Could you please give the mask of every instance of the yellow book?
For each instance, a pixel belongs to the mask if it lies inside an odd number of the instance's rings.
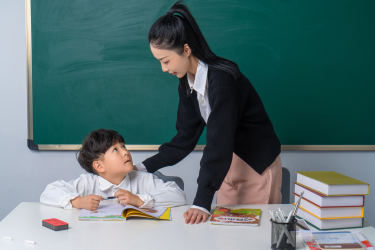
[[[369,184],[359,180],[350,177],[333,171],[296,171],[297,175],[297,184],[302,186],[313,190],[326,196],[339,196],[362,195],[369,195]]]
[[[171,220],[171,211],[170,207],[166,207],[168,208],[163,208],[164,212],[158,211],[160,215],[159,217],[155,217],[155,215],[151,213],[149,213],[150,211],[155,210],[155,208],[145,209],[138,210],[140,209],[138,208],[129,208],[125,210],[122,212],[122,216],[126,219],[130,217],[141,217],[154,219],[167,220]]]
[[[133,206],[129,205],[125,206],[120,204],[102,204],[94,211],[87,210],[83,209],[82,210],[78,218],[79,220],[94,221],[122,221],[126,220],[131,217],[146,218],[152,219],[167,220],[171,220],[171,208],[169,207],[140,208]]]

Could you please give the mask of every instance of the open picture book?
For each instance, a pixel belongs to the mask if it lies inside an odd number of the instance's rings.
[[[253,226],[257,226],[259,225],[259,221],[261,214],[261,209],[239,208],[234,208],[217,206],[214,212],[211,217],[210,222],[211,224],[222,225],[232,225]]]
[[[128,205],[125,206],[120,204],[103,204],[99,205],[97,209],[93,211],[82,209],[80,214],[78,218],[79,220],[92,221],[123,221],[131,217],[146,218],[152,219],[167,220],[171,220],[171,211],[170,207],[163,207],[143,208],[139,208],[134,206]]]

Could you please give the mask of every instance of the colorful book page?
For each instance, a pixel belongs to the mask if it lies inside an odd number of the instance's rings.
[[[261,213],[261,209],[238,208],[234,208],[217,206],[214,212],[211,217],[210,222],[211,224],[232,225],[241,225],[258,226]]]
[[[80,214],[78,218],[80,220],[94,220],[117,221],[123,221],[127,217],[142,217],[149,218],[170,219],[170,208],[166,207],[141,208],[140,208],[129,205],[125,206],[120,204],[100,204],[97,209],[93,211],[82,209]]]

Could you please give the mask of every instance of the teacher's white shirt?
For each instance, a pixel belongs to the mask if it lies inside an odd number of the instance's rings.
[[[203,61],[199,61],[197,69],[195,76],[188,72],[187,75],[188,82],[191,90],[195,90],[197,93],[197,97],[202,118],[205,120],[206,124],[210,114],[211,110],[208,100],[208,82],[207,77],[208,67]],[[147,172],[147,170],[143,163],[136,164],[138,171],[142,171]],[[205,208],[193,205],[192,208],[196,208],[210,214],[210,212]]]

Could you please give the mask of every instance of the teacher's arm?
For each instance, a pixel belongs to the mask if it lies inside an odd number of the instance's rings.
[[[147,171],[152,173],[163,167],[175,165],[183,159],[193,151],[204,129],[204,124],[199,115],[196,111],[192,101],[193,95],[187,97],[186,88],[180,83],[178,88],[179,96],[179,101],[176,125],[177,133],[170,142],[162,144],[159,148],[157,154],[145,160],[143,163],[147,170]]]
[[[211,108],[211,112],[207,122],[206,145],[201,162],[201,166],[198,179],[198,189],[193,204],[197,206],[205,208],[210,211],[214,194],[220,187],[229,170],[232,160],[234,149],[234,141],[235,133],[238,123],[240,108],[239,104],[240,100],[236,91],[230,88],[217,88],[210,93],[209,101]]]

